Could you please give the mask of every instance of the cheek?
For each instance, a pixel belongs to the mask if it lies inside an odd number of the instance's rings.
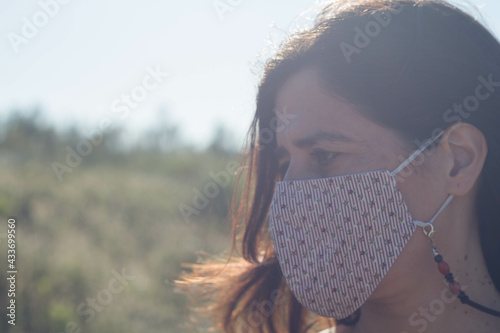
[[[414,171],[412,175],[405,178],[397,176],[398,186],[402,194],[404,200],[413,219],[427,222],[435,215],[443,201],[443,197],[439,182],[433,181],[420,175]]]
[[[294,157],[290,159],[285,175],[284,180],[288,181],[295,180],[303,180],[310,179],[321,178],[321,175],[315,170],[313,166],[311,166],[310,157],[302,152],[299,151],[297,154],[294,154]]]

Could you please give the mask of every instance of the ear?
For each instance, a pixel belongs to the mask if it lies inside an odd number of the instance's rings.
[[[458,122],[446,129],[443,134],[440,145],[447,157],[445,160],[446,181],[448,193],[457,196],[462,196],[466,194],[471,190],[481,174],[487,153],[487,143],[485,138],[481,131],[474,126],[470,124],[462,122]]]

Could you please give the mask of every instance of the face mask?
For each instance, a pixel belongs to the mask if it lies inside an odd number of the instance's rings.
[[[302,305],[321,316],[342,319],[355,312],[368,298],[382,280],[418,226],[424,227],[431,224],[454,196],[449,196],[438,211],[430,221],[424,222],[413,219],[398,188],[395,176],[434,141],[429,140],[393,171],[383,170],[318,179],[295,181],[281,181],[277,183],[270,211],[270,231],[277,257],[284,277],[293,294]]]

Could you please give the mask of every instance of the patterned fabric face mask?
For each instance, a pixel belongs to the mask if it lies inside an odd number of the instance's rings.
[[[453,196],[449,196],[439,210],[429,222],[423,222],[412,219],[405,202],[397,186],[395,176],[434,141],[428,140],[425,145],[416,151],[394,171],[383,170],[319,179],[292,181],[281,181],[277,183],[270,211],[270,233],[282,272],[291,291],[302,305],[321,316],[342,319],[355,312],[368,298],[384,277],[418,226],[423,227],[432,223],[437,216],[451,200]]]

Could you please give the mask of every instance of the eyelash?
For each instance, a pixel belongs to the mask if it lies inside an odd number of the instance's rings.
[[[316,158],[321,168],[325,168],[328,167],[339,154],[340,153],[334,152],[332,152],[321,149],[315,149],[314,151],[309,154],[313,157]],[[322,158],[325,158],[326,156],[326,160],[322,160]]]

